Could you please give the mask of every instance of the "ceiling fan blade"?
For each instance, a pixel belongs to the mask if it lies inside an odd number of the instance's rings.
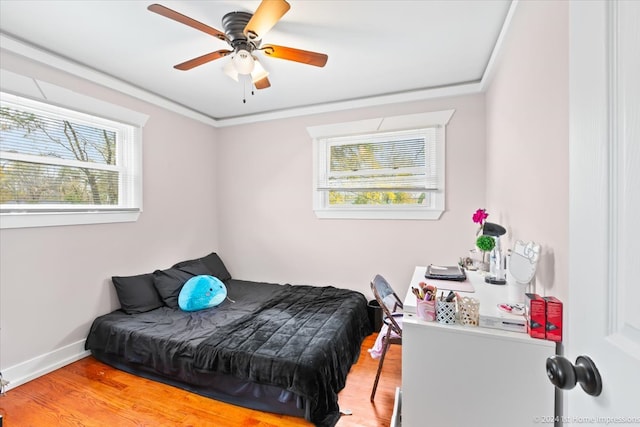
[[[214,52],[209,53],[174,66],[177,69],[182,71],[189,70],[195,67],[212,61],[228,55],[229,54],[234,52],[230,50],[219,50]]]
[[[275,45],[265,45],[262,49],[267,56],[278,58],[303,63],[323,68],[329,58],[326,54],[308,51],[287,47]]]
[[[267,88],[271,86],[267,76],[255,82],[254,84],[257,90],[258,89],[263,89]]]
[[[159,4],[153,4],[148,6],[148,10],[196,29],[204,32],[227,42],[229,41],[225,33],[182,14]]]
[[[264,36],[280,19],[290,8],[290,5],[284,0],[263,0],[245,27],[243,32],[251,40],[264,38]]]

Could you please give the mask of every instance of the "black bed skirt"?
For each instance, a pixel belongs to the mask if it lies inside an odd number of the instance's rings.
[[[93,349],[91,354],[98,360],[110,366],[126,372],[192,392],[210,398],[227,403],[252,409],[279,414],[288,415],[309,419],[308,408],[304,398],[284,389],[275,386],[259,384],[243,380],[227,375],[210,372],[199,373],[196,380],[191,379],[188,383],[173,378],[169,378],[143,365],[138,364],[124,363],[116,357]]]

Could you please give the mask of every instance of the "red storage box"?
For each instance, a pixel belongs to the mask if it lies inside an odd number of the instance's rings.
[[[525,293],[525,317],[527,321],[527,330],[530,336],[534,338],[545,339],[546,335],[545,329],[546,323],[546,301],[540,295],[531,293]]]
[[[551,296],[549,297],[544,297],[546,304],[546,339],[557,342],[562,342],[563,309],[563,303],[555,297]]]

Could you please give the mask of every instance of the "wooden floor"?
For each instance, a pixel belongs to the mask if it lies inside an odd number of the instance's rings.
[[[300,418],[279,415],[247,409],[219,402],[170,386],[144,379],[115,369],[103,364],[92,357],[88,357],[11,390],[0,398],[0,414],[4,416],[3,427],[96,426],[194,426],[198,427],[213,426],[219,427],[232,426],[310,426],[311,424]],[[395,389],[401,383],[401,346],[391,346],[386,358],[374,405],[369,400],[378,361],[371,358],[367,351],[373,344],[377,334],[371,334],[363,343],[359,359],[348,374],[346,386],[338,396],[341,410],[350,409],[354,415],[343,415],[336,426],[343,427],[389,426],[393,405]]]

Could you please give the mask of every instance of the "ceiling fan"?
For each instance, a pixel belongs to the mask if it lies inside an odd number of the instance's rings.
[[[174,68],[184,71],[230,55],[233,59],[224,66],[224,72],[238,82],[238,75],[249,75],[257,90],[269,87],[268,72],[262,67],[254,53],[261,51],[267,56],[322,67],[326,64],[329,57],[325,54],[271,44],[261,45],[264,36],[281,18],[291,7],[285,0],[263,0],[253,15],[247,12],[230,12],[223,16],[222,20],[223,32],[159,4],[149,5],[148,10],[206,33],[228,43],[232,49],[221,49],[175,65]]]

